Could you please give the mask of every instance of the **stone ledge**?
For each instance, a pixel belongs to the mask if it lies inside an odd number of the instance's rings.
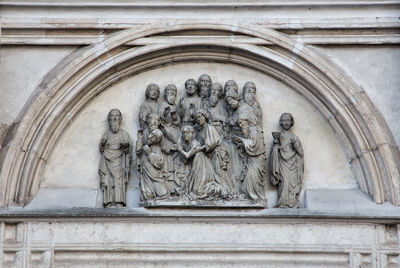
[[[398,5],[398,1],[394,0],[383,0],[379,1],[363,0],[335,1],[324,0],[314,1],[307,0],[301,1],[294,0],[284,1],[269,0],[265,1],[255,0],[250,0],[241,2],[228,0],[228,1],[174,1],[137,1],[117,0],[87,1],[43,0],[39,1],[25,0],[15,0],[13,1],[3,1],[0,5],[7,6],[17,6],[40,7],[111,7],[136,7],[134,8],[147,7],[157,8],[164,7],[197,8],[202,7],[223,8],[266,7],[300,7],[304,6],[321,7],[328,7],[337,6],[342,7],[377,6]]]
[[[287,220],[291,222],[296,221],[304,222],[313,221],[346,221],[392,224],[400,224],[400,210],[396,208],[379,211],[374,211],[364,210],[357,213],[324,211],[305,209],[254,209],[234,211],[231,209],[193,209],[189,210],[185,209],[171,209],[167,210],[161,209],[129,208],[115,208],[111,209],[97,208],[48,209],[28,210],[18,207],[0,210],[0,221],[38,221],[67,220],[94,220],[127,220],[127,219],[147,221],[159,221],[178,220],[182,221],[189,220],[204,220],[208,221],[213,220],[217,221],[221,220],[248,221],[272,221],[277,218],[281,222]]]

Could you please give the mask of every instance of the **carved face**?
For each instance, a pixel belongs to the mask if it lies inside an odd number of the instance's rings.
[[[148,142],[147,140],[148,145],[151,145],[156,143],[156,139],[157,139],[156,135],[155,135],[152,133],[150,133],[148,137]]]
[[[245,103],[246,103],[251,106],[253,106],[255,102],[255,94],[251,92],[245,91],[244,94],[244,99]]]
[[[283,115],[280,119],[280,125],[281,125],[283,129],[288,130],[293,126],[291,125],[293,125],[291,116],[288,114]]]
[[[254,83],[250,83],[248,82],[245,87],[244,90],[245,93],[249,93],[256,94],[256,87]]]
[[[189,143],[190,142],[194,139],[195,133],[193,128],[184,128],[182,132],[182,136],[185,142]]]
[[[241,128],[244,135],[247,136],[249,132],[249,129],[250,125],[248,121],[249,120],[243,119],[239,119],[239,125]]]
[[[197,90],[197,86],[195,82],[196,81],[189,81],[188,83],[187,81],[186,88],[186,93],[191,96],[192,95],[194,95],[195,94]]]
[[[207,75],[202,75],[199,79],[200,95],[203,97],[208,97],[211,85],[212,82],[210,77]]]
[[[167,92],[166,98],[167,102],[171,105],[174,105],[176,100],[176,93],[173,91],[171,90]]]
[[[154,86],[150,88],[149,91],[149,98],[153,100],[157,100],[159,96],[159,92],[160,93],[158,88]]]
[[[229,81],[227,81],[225,85],[225,91],[234,90],[232,91],[238,92],[238,87],[235,81],[231,80]]]
[[[206,122],[206,118],[200,113],[196,113],[195,116],[196,123],[200,126],[203,126]]]
[[[108,119],[111,131],[114,133],[116,133],[119,131],[121,120],[122,122],[122,117],[121,113],[117,110],[111,110],[109,114]]]
[[[217,86],[213,86],[211,90],[211,95],[214,95],[218,97],[219,99],[222,95],[222,87]]]
[[[148,126],[150,130],[153,130],[158,128],[160,124],[160,121],[158,117],[151,117],[148,123],[149,123],[149,126]]]
[[[209,102],[212,107],[214,107],[218,104],[218,100],[219,100],[217,96],[215,95],[211,95],[209,99]]]
[[[239,101],[233,98],[234,97],[229,97],[229,95],[226,99],[226,102],[230,109],[235,110],[239,107]]]

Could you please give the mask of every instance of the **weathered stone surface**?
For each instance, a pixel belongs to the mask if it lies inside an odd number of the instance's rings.
[[[233,77],[238,77],[237,82],[241,86],[247,82],[247,77],[240,78],[243,73],[251,74],[253,80],[257,85],[257,100],[267,108],[268,116],[264,116],[264,133],[270,133],[279,129],[279,125],[276,119],[285,111],[291,111],[297,115],[294,130],[301,140],[307,157],[304,178],[304,189],[317,188],[342,189],[357,188],[356,184],[341,149],[329,127],[320,117],[307,102],[289,88],[277,81],[259,73],[252,72],[248,69],[232,65],[220,64],[187,64],[170,66],[165,69],[153,70],[136,76],[115,85],[101,94],[84,109],[67,130],[48,163],[48,167],[45,172],[42,187],[47,188],[72,188],[98,189],[97,162],[99,155],[97,149],[97,140],[101,139],[101,133],[106,130],[106,123],[103,116],[112,108],[118,107],[124,115],[124,121],[121,126],[133,137],[139,128],[137,117],[140,105],[144,99],[145,86],[155,80],[151,79],[157,74],[159,84],[162,88],[171,83],[176,85],[180,94],[184,93],[184,83],[187,78],[171,77],[170,73],[183,73],[189,77],[197,77],[204,72],[215,73],[212,80],[219,81],[226,81]],[[276,203],[276,197],[269,195],[270,191],[275,192],[276,188],[267,183],[266,188],[269,207]],[[138,173],[133,173],[129,186],[137,192]],[[272,144],[272,139],[266,137],[266,152],[270,151]],[[309,126],[313,125],[313,131],[309,133]],[[94,158],[93,162],[85,161]],[[78,137],[73,133],[81,133]],[[326,148],[320,151],[316,148]],[[267,83],[267,87],[260,86]]]
[[[109,126],[109,128],[103,135],[99,145],[99,149],[101,154],[99,167],[100,187],[103,193],[103,203],[104,207],[126,206],[126,186],[130,177],[132,143],[129,135],[123,130],[120,127],[122,120],[122,113],[117,109],[112,109],[108,114],[107,119]]]
[[[280,118],[280,124],[282,128],[282,132],[273,132],[272,134],[274,138],[274,144],[271,151],[270,161],[271,175],[271,181],[273,185],[278,185],[278,199],[276,207],[286,207],[297,208],[299,205],[299,197],[302,186],[304,167],[304,152],[300,141],[298,137],[290,131],[294,124],[294,118],[292,114],[288,113],[283,113]]]
[[[147,2],[118,0],[104,1],[36,1],[16,0],[1,2],[0,69],[0,122],[10,126],[0,160],[0,207],[18,202],[28,207],[10,206],[0,212],[0,266],[5,267],[191,267],[261,267],[267,265],[273,267],[399,267],[399,209],[391,204],[400,204],[397,103],[398,95],[398,4],[394,1],[255,1]],[[215,81],[222,83],[233,78],[241,88],[248,80],[257,84],[257,99],[263,108],[263,128],[268,152],[273,144],[269,133],[280,130],[276,119],[285,111],[291,112],[297,120],[292,132],[301,140],[305,153],[305,171],[299,209],[209,208],[138,208],[140,191],[136,172],[127,186],[127,208],[104,209],[97,171],[99,158],[98,143],[107,125],[104,117],[111,108],[119,107],[126,118],[121,126],[134,138],[138,129],[137,114],[144,97],[144,85],[156,81],[162,90],[170,83],[175,84],[180,95],[183,91],[185,79],[209,73]],[[268,184],[265,193],[271,208],[278,200],[275,188]],[[75,54],[60,60],[74,50]]]

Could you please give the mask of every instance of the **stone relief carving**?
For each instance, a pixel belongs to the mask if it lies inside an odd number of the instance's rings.
[[[274,144],[271,153],[271,180],[274,185],[278,185],[278,201],[275,207],[284,207],[297,208],[299,204],[299,196],[301,189],[304,166],[303,155],[303,150],[299,138],[290,131],[290,129],[294,124],[294,117],[289,113],[283,113],[280,118],[280,124],[282,128],[282,132],[273,132]]]
[[[109,130],[105,132],[100,141],[99,147],[101,154],[99,169],[101,190],[103,191],[103,203],[104,207],[111,207],[126,206],[126,185],[129,179],[130,165],[131,160],[130,155],[131,143],[129,135],[123,130],[120,127],[122,120],[122,113],[117,109],[112,109],[108,114],[107,118],[109,125]]]
[[[193,79],[186,80],[184,95],[178,100],[178,91],[176,85],[170,83],[164,88],[163,99],[159,103],[160,87],[154,83],[147,86],[145,94],[146,98],[140,109],[138,118],[140,127],[138,132],[135,150],[137,167],[140,175],[141,206],[220,206],[243,207],[266,207],[265,185],[267,176],[267,161],[263,130],[263,116],[261,106],[256,97],[256,84],[249,81],[244,84],[241,98],[238,85],[234,80],[227,81],[223,88],[220,83],[213,83],[209,74],[202,74],[197,81]],[[279,199],[276,207],[298,207],[298,197],[301,189],[303,169],[303,153],[299,139],[290,130],[294,123],[292,115],[284,112],[280,119],[283,132],[273,132],[274,141],[270,160],[272,184],[279,187]],[[131,148],[128,134],[119,127],[123,116],[119,110],[112,109],[107,117],[111,128],[103,137],[100,144],[102,156],[100,166],[101,187],[104,193],[104,207],[126,205],[125,189],[129,176],[129,152]]]
[[[141,128],[138,132],[138,139],[136,143],[137,164],[140,175],[141,195],[142,205],[147,206],[167,204],[172,205],[202,205],[227,204],[231,206],[250,206],[255,204],[262,207],[266,207],[265,185],[266,168],[267,164],[262,126],[262,113],[260,104],[256,100],[256,87],[254,83],[248,82],[244,85],[243,101],[240,97],[237,83],[233,80],[226,81],[224,89],[220,83],[213,83],[209,74],[201,74],[197,81],[191,78],[185,81],[185,92],[176,105],[177,94],[177,86],[170,84],[164,88],[164,98],[158,106],[159,87],[155,84],[150,84],[146,90],[146,100],[140,107],[139,122]]]

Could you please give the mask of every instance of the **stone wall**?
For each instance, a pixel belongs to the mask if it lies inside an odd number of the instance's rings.
[[[0,3],[0,160],[0,261],[4,267],[227,267],[399,267],[400,143],[400,94],[399,3],[395,1],[294,1],[198,2],[176,1],[26,1]],[[163,89],[168,83],[175,83],[181,93],[185,79],[196,78],[203,73],[209,73],[214,81],[222,84],[233,77],[241,88],[247,80],[257,84],[257,98],[263,107],[266,148],[270,151],[272,140],[271,132],[279,129],[278,119],[281,112],[291,112],[295,118],[294,132],[302,141],[305,153],[305,173],[299,209],[273,209],[277,197],[276,188],[267,182],[268,209],[147,209],[139,207],[138,175],[135,168],[128,186],[127,208],[103,209],[97,171],[99,161],[98,142],[107,126],[106,115],[111,108],[119,108],[124,116],[122,127],[136,140],[138,108],[143,101],[145,86],[154,81]]]

